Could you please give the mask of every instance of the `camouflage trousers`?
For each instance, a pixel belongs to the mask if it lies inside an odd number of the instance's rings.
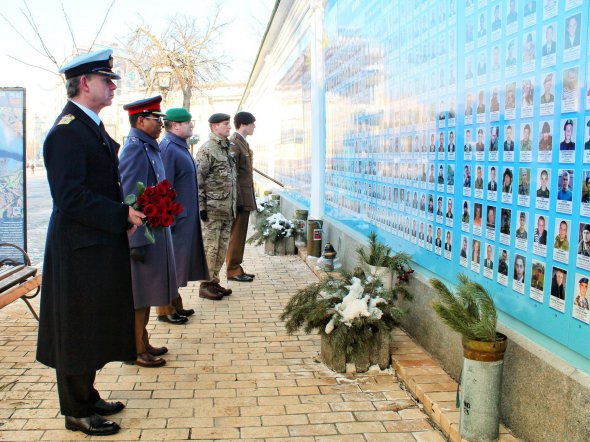
[[[210,275],[210,279],[203,282],[216,283],[220,283],[219,273],[225,261],[232,223],[232,219],[228,220],[211,220],[207,222],[202,222],[202,234],[205,252]]]

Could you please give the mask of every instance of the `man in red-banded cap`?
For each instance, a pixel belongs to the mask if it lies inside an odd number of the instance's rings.
[[[125,406],[120,402],[105,402],[93,386],[97,371],[110,361],[127,361],[135,359],[135,346],[133,337],[134,315],[129,257],[128,238],[142,222],[143,214],[123,204],[119,180],[117,153],[119,146],[107,133],[98,115],[102,108],[111,105],[116,86],[113,81],[121,78],[112,71],[111,49],[78,56],[59,71],[65,74],[68,102],[47,135],[42,149],[53,203],[53,208],[48,228],[43,271],[43,285],[37,354],[38,361],[56,370],[58,396],[67,429],[100,436],[114,434],[119,431],[119,425],[102,417],[120,412]]]
[[[143,367],[158,367],[164,365],[166,361],[160,357],[168,351],[166,347],[154,347],[150,344],[146,327],[149,320],[150,306],[168,306],[178,295],[178,289],[171,231],[169,227],[164,227],[153,230],[155,243],[151,243],[145,236],[144,227],[140,226],[136,235],[129,239],[131,262],[131,268],[135,314],[136,365]],[[153,186],[166,178],[157,140],[162,130],[162,118],[165,114],[160,111],[161,96],[141,100],[125,105],[124,109],[128,112],[131,129],[121,153],[119,167],[124,195],[137,194],[137,182],[141,182],[146,186]],[[181,324],[187,322],[187,318],[174,313],[173,319]]]

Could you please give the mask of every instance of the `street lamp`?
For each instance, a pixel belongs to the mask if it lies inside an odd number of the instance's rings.
[[[156,71],[156,76],[159,88],[162,92],[163,98],[164,103],[166,103],[166,98],[168,93],[171,88],[172,76],[172,71],[168,68],[161,68]]]

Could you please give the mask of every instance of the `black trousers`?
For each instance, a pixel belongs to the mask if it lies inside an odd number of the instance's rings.
[[[61,414],[78,418],[91,416],[94,412],[94,404],[101,398],[98,392],[94,387],[96,372],[87,373],[75,375],[68,375],[56,371],[58,393],[60,404]]]

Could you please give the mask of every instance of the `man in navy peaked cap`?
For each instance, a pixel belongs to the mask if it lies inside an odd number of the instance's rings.
[[[124,204],[119,180],[117,152],[120,146],[107,134],[98,114],[105,107],[111,105],[116,86],[112,80],[121,78],[112,71],[112,51],[108,49],[79,56],[61,68],[60,73],[65,74],[68,102],[47,135],[42,149],[53,203],[46,243],[37,354],[38,361],[56,370],[59,403],[67,429],[100,436],[118,433],[119,425],[102,417],[120,412],[125,406],[120,402],[105,402],[94,387],[96,372],[109,362],[135,360],[135,346],[133,336],[134,314],[129,256],[128,238],[142,223],[143,214]]]

